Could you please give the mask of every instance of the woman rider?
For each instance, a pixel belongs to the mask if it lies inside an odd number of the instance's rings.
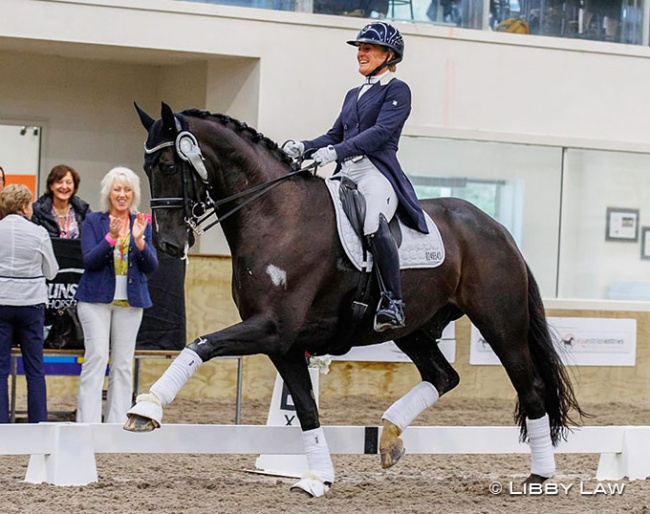
[[[358,70],[365,78],[364,84],[348,92],[343,103],[342,110],[331,129],[325,134],[312,140],[297,141],[289,140],[282,149],[291,157],[296,158],[314,150],[312,158],[320,166],[337,161],[336,173],[346,176],[355,182],[366,201],[364,232],[379,273],[381,297],[375,317],[374,328],[377,332],[405,327],[405,318],[401,287],[398,249],[387,225],[396,213],[406,225],[423,233],[428,233],[426,222],[412,185],[404,173],[397,158],[398,143],[402,130],[411,110],[411,94],[409,86],[395,76],[396,65],[403,60],[404,48],[403,38],[396,28],[384,21],[375,21],[362,28],[356,39],[346,42],[357,47]]]

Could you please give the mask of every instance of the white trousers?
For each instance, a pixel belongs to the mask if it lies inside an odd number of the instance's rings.
[[[383,214],[388,222],[392,219],[398,206],[398,198],[390,182],[372,163],[366,156],[360,162],[344,162],[340,173],[348,177],[356,183],[359,191],[364,197],[366,201],[366,214],[364,222],[364,235],[374,234],[379,228],[379,215]]]
[[[132,403],[133,359],[135,349],[136,339],[143,315],[143,308],[121,307],[110,304],[78,302],[77,311],[84,330],[85,350],[79,384],[78,405],[76,417],[77,422],[90,423],[102,423],[102,394],[106,367],[110,357],[110,368],[107,393],[106,410],[104,419],[105,423],[124,423],[127,419],[127,413]]]

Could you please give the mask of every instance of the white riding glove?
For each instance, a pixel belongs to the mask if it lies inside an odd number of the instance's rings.
[[[283,145],[282,149],[286,155],[292,158],[296,159],[302,156],[304,152],[304,144],[299,141],[289,140]]]
[[[337,160],[337,155],[336,151],[333,146],[329,145],[329,146],[321,148],[314,153],[312,157],[313,161],[319,165],[319,166],[323,166],[329,163]]]

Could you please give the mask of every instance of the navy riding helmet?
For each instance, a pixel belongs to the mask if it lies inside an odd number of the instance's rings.
[[[394,58],[384,65],[393,65],[402,61],[404,53],[404,41],[399,31],[390,24],[384,21],[374,21],[362,28],[356,39],[347,41],[347,43],[354,46],[358,46],[363,43],[373,44],[385,47],[394,51]]]

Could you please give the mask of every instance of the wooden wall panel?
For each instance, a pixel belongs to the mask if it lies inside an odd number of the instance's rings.
[[[579,400],[600,402],[642,398],[647,399],[650,395],[650,312],[638,312],[564,310],[549,310],[547,315],[557,317],[637,318],[637,365],[633,367],[569,367]],[[218,330],[241,321],[230,294],[231,260],[227,257],[203,256],[190,256],[186,278],[187,338],[189,342],[200,335]],[[320,376],[320,396],[344,397],[358,395],[379,396],[390,401],[405,393],[419,381],[419,376],[413,364],[332,362],[329,374]],[[469,366],[470,323],[465,317],[456,322],[457,355],[454,366],[460,374],[461,383],[452,394],[458,398],[480,398],[515,399],[515,392],[502,366]],[[201,368],[181,392],[181,397],[201,397],[234,398],[236,390],[236,360],[214,360]],[[270,400],[276,372],[266,356],[251,356],[244,359],[244,379],[243,394],[245,399]],[[145,359],[142,363],[142,386],[146,389],[163,373],[170,361]],[[48,377],[49,393],[75,392],[78,381],[65,377]],[[19,394],[24,388],[23,381],[19,381]]]

